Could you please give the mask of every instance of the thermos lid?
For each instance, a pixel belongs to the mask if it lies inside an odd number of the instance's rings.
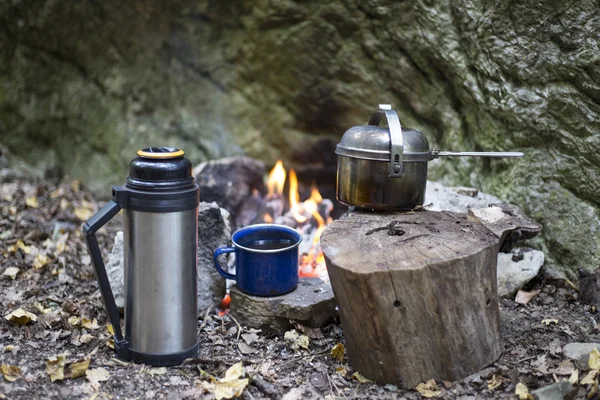
[[[171,147],[149,147],[137,151],[138,157],[131,161],[129,167],[129,176],[128,183],[138,184],[144,182],[150,183],[159,182],[170,182],[186,180],[192,177],[192,165],[190,161],[183,157],[184,153],[182,150]]]

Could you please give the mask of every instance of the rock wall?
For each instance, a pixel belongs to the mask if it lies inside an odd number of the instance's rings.
[[[545,227],[539,246],[545,250],[549,269],[571,273],[578,265],[590,269],[600,264],[600,198],[600,59],[598,46],[600,5],[593,0],[565,1],[450,0],[430,1],[350,0],[164,1],[59,1],[14,1],[0,3],[0,140],[14,158],[40,167],[55,166],[101,190],[122,180],[127,162],[138,147],[161,143],[183,147],[194,162],[245,153],[271,163],[280,157],[292,163],[330,161],[334,145],[347,127],[365,122],[376,103],[394,103],[405,125],[421,129],[437,147],[449,150],[522,150],[528,154],[523,160],[448,160],[433,162],[431,178],[443,179],[447,183],[475,186],[519,205]]]

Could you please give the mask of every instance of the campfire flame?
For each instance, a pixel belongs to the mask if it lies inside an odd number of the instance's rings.
[[[298,180],[294,169],[289,170],[289,212],[295,221],[294,227],[299,231],[308,242],[300,246],[302,250],[299,268],[299,275],[305,277],[315,277],[328,278],[324,257],[320,247],[320,237],[324,229],[332,221],[328,214],[332,210],[319,206],[323,203],[323,199],[315,184],[313,185],[310,197],[301,203],[298,188]],[[268,191],[268,198],[281,195],[286,181],[287,173],[280,159],[269,173],[267,183]],[[277,222],[278,216],[272,216],[267,213],[262,219],[266,222]],[[324,208],[326,216],[321,214],[320,208]]]

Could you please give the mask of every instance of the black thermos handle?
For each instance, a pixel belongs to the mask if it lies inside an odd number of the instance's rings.
[[[116,201],[111,200],[100,210],[84,224],[83,231],[92,263],[94,268],[105,307],[107,311],[109,320],[112,325],[114,332],[115,347],[118,351],[126,351],[127,345],[124,340],[120,325],[120,318],[119,314],[110,285],[95,233],[118,213],[121,208]]]

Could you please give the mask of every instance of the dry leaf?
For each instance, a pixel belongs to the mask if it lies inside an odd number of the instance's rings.
[[[84,221],[86,221],[93,216],[93,211],[87,208],[79,207],[74,210],[75,217],[76,216],[79,220]]]
[[[4,345],[3,351],[6,352],[10,351],[11,352],[14,354],[15,354],[19,347],[18,346],[10,345],[6,345],[5,347]]]
[[[21,377],[22,374],[20,368],[16,366],[13,366],[2,363],[1,367],[0,368],[5,379],[9,382],[13,382],[17,380]]]
[[[553,372],[554,374],[559,375],[571,375],[574,371],[575,369],[573,364],[569,359],[562,361],[559,365]]]
[[[517,293],[514,301],[519,304],[526,305],[534,298],[540,293],[540,290],[535,290],[528,292],[521,290],[520,289]]]
[[[81,320],[80,318],[75,316],[70,316],[72,317],[68,318],[68,323],[73,326],[77,326],[80,322]]]
[[[30,254],[31,252],[31,248],[30,246],[26,246],[22,240],[18,240],[18,242],[17,243],[10,246],[9,246],[7,250],[11,253],[15,253],[17,250],[21,250],[24,254]]]
[[[249,378],[243,378],[245,371],[241,362],[238,363],[233,365],[226,371],[224,378],[217,380],[213,378],[213,389],[209,391],[214,393],[216,400],[225,399],[229,399],[240,396],[249,382]]]
[[[239,342],[238,344],[238,348],[242,354],[246,355],[255,353],[257,350],[251,346],[248,345],[244,342]]]
[[[114,339],[110,339],[106,341],[106,343],[107,347],[108,347],[114,350],[115,348],[115,346]]]
[[[247,345],[251,345],[254,342],[259,340],[259,338],[257,334],[255,333],[246,333],[241,335],[242,338]]]
[[[20,269],[16,267],[9,267],[3,272],[3,276],[7,276],[14,280],[19,272],[20,272]]]
[[[417,391],[424,397],[429,398],[433,398],[441,396],[441,391],[438,387],[436,383],[433,379],[431,379],[424,383],[419,383],[416,388]]]
[[[546,325],[548,326],[553,323],[553,324],[557,325],[558,324],[558,320],[556,319],[543,319],[541,323]]]
[[[540,372],[544,374],[550,374],[549,369],[548,371],[547,359],[545,354],[538,356],[536,360],[531,362],[531,366],[535,368]]]
[[[309,341],[308,337],[305,335],[301,335],[294,329],[293,329],[285,333],[284,338],[287,341],[291,343],[291,348],[294,350],[299,350],[300,347],[308,349]]]
[[[347,375],[348,371],[345,366],[340,366],[336,368],[336,372],[342,376],[345,377]]]
[[[109,373],[105,368],[99,367],[100,368],[88,369],[85,373],[87,379],[95,389],[98,389],[100,385],[99,382],[107,381],[110,377]]]
[[[70,368],[71,370],[71,378],[75,378],[80,377],[85,375],[87,370],[88,370],[91,359],[88,357],[81,359],[76,361],[72,363]]]
[[[578,370],[574,370],[568,380],[569,380],[570,383],[575,384],[576,384],[579,379],[579,372]]]
[[[372,381],[366,378],[357,371],[353,373],[352,378],[360,382],[361,383],[372,383]]]
[[[81,343],[85,344],[91,341],[94,337],[90,334],[84,334],[79,337],[80,344]]]
[[[151,368],[147,370],[146,371],[147,374],[153,376],[159,375],[163,375],[167,373],[167,371],[166,367],[161,367],[159,368]]]
[[[322,332],[320,328],[312,328],[298,323],[294,323],[296,329],[307,335],[310,339],[317,339],[322,338],[324,337]]]
[[[32,321],[34,322],[37,321],[37,315],[28,312],[21,308],[20,308],[3,317],[7,320],[13,323],[20,325],[25,325]]]
[[[35,258],[33,264],[34,268],[39,269],[43,268],[44,266],[48,264],[51,260],[48,256],[42,253],[38,253]]]
[[[114,329],[112,325],[113,324],[107,324],[107,332],[112,336],[114,336]]]
[[[28,207],[35,208],[39,208],[39,203],[36,196],[31,196],[26,198],[25,202]]]
[[[519,382],[516,386],[515,394],[519,397],[519,400],[533,400],[533,396],[529,393],[528,389],[524,384]]]
[[[585,385],[592,384],[595,382],[595,378],[598,373],[598,371],[596,370],[592,370],[588,372],[588,373],[582,380],[581,378],[580,384]]]
[[[593,370],[599,370],[600,368],[600,351],[597,351],[599,350],[595,348],[589,353],[588,366]]]
[[[64,376],[65,354],[60,354],[62,355],[57,355],[48,359],[46,363],[46,372],[50,377],[52,382],[55,382],[57,380],[63,380]]]
[[[91,320],[87,318],[82,318],[81,321],[81,326],[85,328],[90,330],[94,330],[100,328],[96,319]]]
[[[77,180],[75,180],[71,182],[71,187],[74,193],[75,192],[79,192],[80,188],[80,182]]]
[[[501,377],[503,376],[496,375],[494,374],[492,378],[492,379],[487,381],[489,390],[492,391],[498,388],[505,382],[509,381],[508,379]]]
[[[341,362],[343,361],[344,355],[344,345],[340,343],[339,343],[334,346],[333,347],[331,351],[331,356]]]

